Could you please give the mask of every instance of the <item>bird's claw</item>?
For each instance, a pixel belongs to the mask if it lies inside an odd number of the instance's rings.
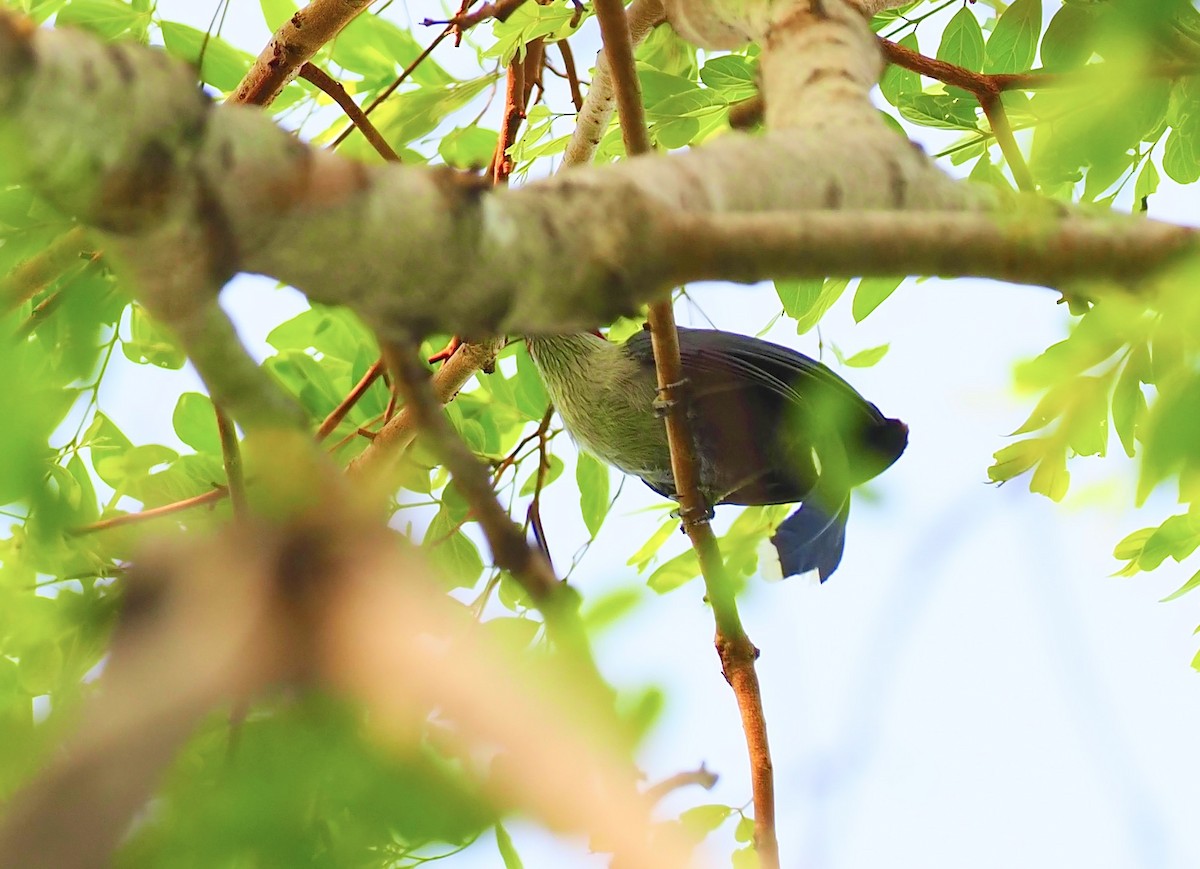
[[[685,378],[678,381],[658,387],[656,391],[656,397],[652,404],[655,415],[659,418],[665,418],[673,407],[679,403],[680,399],[671,397],[673,392],[680,389],[688,384],[689,380]]]
[[[710,522],[715,516],[715,510],[711,507],[697,508],[690,510],[685,510],[682,507],[671,512],[672,517],[681,519],[681,531],[686,534],[690,528]]]

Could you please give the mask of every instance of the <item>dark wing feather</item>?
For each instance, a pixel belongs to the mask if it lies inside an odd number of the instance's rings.
[[[907,442],[907,428],[897,420],[889,419],[826,366],[784,346],[728,332],[679,328],[679,346],[684,371],[690,382],[702,442],[706,432],[726,463],[736,463],[739,454],[745,457],[725,500],[734,503],[782,503],[802,500],[815,481],[810,451],[834,438],[846,468],[848,486],[856,485],[880,473],[897,459]],[[633,358],[649,368],[654,364],[649,332],[642,332],[631,337],[624,347]]]

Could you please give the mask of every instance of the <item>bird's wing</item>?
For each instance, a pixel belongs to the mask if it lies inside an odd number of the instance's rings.
[[[734,398],[727,411],[738,408],[752,427],[761,422],[790,419],[787,429],[799,435],[793,460],[802,459],[808,446],[817,447],[835,440],[849,453],[849,485],[856,485],[876,475],[897,459],[907,443],[907,428],[897,420],[889,419],[828,367],[796,351],[764,340],[721,331],[679,328],[679,342],[682,367],[691,381],[693,400],[702,406],[710,403],[718,412]],[[625,342],[626,352],[642,365],[653,368],[653,354],[649,332],[642,331]],[[796,491],[790,484],[770,497],[784,497],[783,491]]]
[[[814,402],[814,393],[839,399],[845,407],[854,409],[864,417],[863,423],[880,425],[887,419],[874,404],[868,402],[848,383],[823,364],[789,348],[763,340],[724,331],[682,328],[678,329],[681,360],[686,373],[723,375],[705,381],[713,388],[720,390],[745,387],[751,383],[797,405],[803,406]],[[631,337],[625,344],[627,352],[643,365],[653,367],[653,354],[649,332],[643,331]]]

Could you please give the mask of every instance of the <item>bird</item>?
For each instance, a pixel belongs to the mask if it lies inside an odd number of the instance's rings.
[[[683,375],[683,396],[695,443],[701,493],[709,510],[720,504],[749,505],[800,504],[800,508],[780,524],[772,538],[784,577],[816,571],[822,583],[835,571],[843,555],[851,489],[879,475],[898,459],[908,444],[908,427],[898,419],[888,418],[827,366],[787,347],[756,338],[719,330],[677,328]],[[620,344],[595,333],[526,336],[527,349],[564,424],[578,445],[604,462],[640,479],[661,496],[677,499],[649,332],[644,329]]]

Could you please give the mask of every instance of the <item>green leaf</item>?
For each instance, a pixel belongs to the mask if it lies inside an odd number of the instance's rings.
[[[1178,598],[1200,586],[1200,571],[1197,571],[1187,582],[1174,592],[1163,598],[1159,602],[1168,602]]]
[[[372,115],[380,132],[394,148],[406,145],[434,131],[448,115],[464,107],[494,81],[494,75],[486,75],[464,82],[439,86],[429,86],[396,94],[378,108]],[[377,161],[381,159],[359,134],[355,133],[345,141],[339,152],[345,151],[352,157]]]
[[[111,40],[136,27],[143,26],[149,20],[149,16],[138,12],[127,3],[116,0],[73,0],[58,13],[55,25],[78,27],[92,32],[106,39]]]
[[[607,515],[610,497],[609,493],[610,479],[608,466],[586,452],[578,452],[576,464],[576,479],[580,494],[580,508],[584,522],[591,536],[595,538]]]
[[[1035,57],[1042,24],[1042,0],[1016,0],[1000,17],[987,43],[984,73],[1011,73],[1027,71],[1031,68]]]
[[[499,136],[498,132],[475,126],[464,128],[457,128],[445,135],[439,143],[438,152],[447,165],[464,170],[477,170],[488,165],[495,151]]]
[[[524,3],[503,22],[493,21],[493,35],[497,42],[483,53],[483,57],[498,57],[501,64],[506,66],[519,52],[523,58],[526,45],[538,37],[547,37],[546,42],[554,42],[568,37],[590,16],[581,16],[573,27],[572,20],[576,14],[574,7],[566,4],[552,4]]]
[[[974,72],[979,72],[983,66],[985,49],[983,35],[978,21],[970,7],[964,5],[946,25],[936,56],[940,60],[959,66]]]
[[[1153,160],[1148,157],[1145,161],[1135,183],[1134,194],[1135,201],[1140,202],[1158,191],[1160,177]]]
[[[643,598],[643,590],[639,587],[620,587],[596,597],[589,597],[581,613],[581,618],[591,635],[613,624],[637,607]]]
[[[1091,33],[1096,17],[1094,10],[1086,6],[1064,5],[1054,16],[1042,36],[1041,51],[1041,63],[1048,70],[1061,70],[1081,66],[1086,63],[1092,53]]]
[[[644,104],[648,112],[653,110],[661,103],[671,98],[684,94],[698,93],[702,90],[695,82],[687,78],[662,72],[648,67],[639,67],[637,71]]]
[[[1112,398],[1112,412],[1114,427],[1128,457],[1135,456],[1135,441],[1142,423],[1147,413],[1147,402],[1141,386],[1143,373],[1148,371],[1150,362],[1147,344],[1139,344],[1128,359],[1116,384]]]
[[[550,401],[536,367],[522,342],[517,348],[514,354],[517,362],[517,373],[513,380],[513,393],[517,409],[529,420],[542,420]]]
[[[392,78],[400,68],[406,67],[418,58],[424,49],[409,31],[378,15],[369,13],[356,16],[337,36],[332,45],[332,58],[334,62],[348,70],[364,75],[369,79]],[[411,72],[411,80],[422,86],[443,86],[453,81],[452,77],[432,59],[427,58]]]
[[[860,281],[855,292],[852,304],[852,312],[855,322],[862,322],[900,286],[904,279],[903,277],[878,277],[876,278],[865,278]]]
[[[451,519],[447,510],[443,508],[436,514],[427,531],[421,546],[428,551],[431,560],[439,570],[440,574],[447,582],[449,588],[468,588],[474,585],[484,569],[484,563],[475,544]]]
[[[1109,408],[1108,396],[1113,371],[1101,377],[1077,377],[1072,385],[1073,395],[1065,427],[1069,446],[1078,456],[1105,455],[1107,449]]]
[[[644,544],[626,561],[627,565],[636,566],[639,573],[643,571],[651,559],[662,547],[675,531],[680,528],[681,522],[677,517],[671,517],[666,519]]]
[[[902,96],[921,93],[921,83],[919,74],[897,64],[892,64],[887,67],[880,81],[881,93],[888,102],[895,107]],[[919,53],[919,45],[916,33],[912,32],[899,39],[899,45]]]
[[[681,813],[679,820],[684,829],[698,838],[702,838],[722,825],[734,812],[733,808],[725,805],[715,804],[710,804],[692,807]]]
[[[673,590],[691,581],[700,575],[699,565],[697,555],[694,549],[689,549],[665,563],[653,572],[647,581],[648,587],[660,594]]]
[[[253,59],[249,54],[236,49],[219,37],[180,23],[164,21],[160,23],[164,43],[167,53],[199,68],[201,80],[224,93],[234,90],[250,67]]]
[[[1190,120],[1185,124],[1172,129],[1167,137],[1162,161],[1163,169],[1170,178],[1180,184],[1191,184],[1200,179],[1200,116],[1194,120]]]
[[[107,476],[101,469],[105,460],[121,457],[132,448],[132,443],[104,413],[97,412],[83,439],[83,444],[89,448],[91,463],[97,474],[108,486],[115,489],[119,487],[121,480],[119,476]]]
[[[890,344],[885,344],[862,350],[844,359],[844,364],[849,367],[858,368],[865,368],[870,367],[878,363],[886,354],[889,348]]]
[[[1066,467],[1066,450],[1060,446],[1054,446],[1045,452],[1030,481],[1030,491],[1044,495],[1056,502],[1060,502],[1068,491],[1070,475]]]
[[[1003,482],[1018,476],[1033,467],[1041,458],[1045,451],[1046,438],[1030,438],[1011,444],[994,453],[994,464],[987,469],[989,480],[996,482]]]
[[[761,869],[761,862],[756,851],[752,845],[735,850],[732,855],[731,862],[731,869]]]
[[[221,444],[213,406],[209,397],[200,393],[186,392],[179,396],[172,418],[173,427],[179,439],[199,453],[221,455]]]
[[[848,286],[848,279],[809,279],[794,281],[775,281],[775,287],[787,315],[797,320],[797,334],[803,334],[812,329],[839,298]]]
[[[1137,565],[1140,570],[1147,571],[1155,570],[1169,557],[1179,563],[1193,553],[1200,544],[1200,532],[1191,516],[1186,513],[1168,517],[1146,540],[1137,558]]]
[[[652,30],[635,50],[635,57],[639,65],[647,65],[662,72],[694,80],[697,75],[697,47],[683,39],[670,27],[657,27]]]
[[[977,112],[978,104],[974,99],[948,93],[942,94],[919,93],[902,95],[897,102],[897,108],[905,119],[922,126],[945,129],[959,129],[976,131],[978,127]]]
[[[720,91],[723,98],[731,103],[749,98],[757,93],[756,75],[753,63],[744,56],[731,54],[707,60],[699,74],[702,81],[710,88]]]
[[[734,833],[735,841],[742,843],[749,843],[753,842],[754,834],[754,823],[752,818],[744,815],[742,815],[737,822]]]
[[[497,845],[505,869],[523,869],[523,864],[509,834],[502,824],[498,823],[494,827]]]
[[[564,465],[563,460],[554,455],[549,455],[547,468],[544,475],[543,488],[549,485],[561,475]],[[534,470],[526,479],[520,490],[520,496],[532,496],[537,489],[538,479],[538,471]]]
[[[183,367],[186,356],[170,333],[158,325],[140,305],[135,304],[131,306],[130,325],[131,336],[129,341],[122,341],[122,351],[129,360],[138,364],[150,364],[164,369],[177,370]]]
[[[1140,529],[1129,534],[1116,545],[1113,553],[1114,557],[1120,560],[1130,560],[1136,562],[1144,549],[1146,543],[1158,529],[1149,527]]]

